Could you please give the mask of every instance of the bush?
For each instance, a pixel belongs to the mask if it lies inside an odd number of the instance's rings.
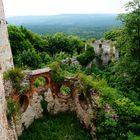
[[[29,50],[25,50],[21,53],[16,56],[16,60],[15,60],[17,64],[17,66],[24,68],[29,68],[33,69],[40,68],[42,63],[42,59],[41,58],[40,53],[39,53],[34,49],[27,49]]]
[[[55,61],[55,62],[52,63],[48,65],[51,69],[53,73],[52,77],[54,82],[59,83],[57,84],[62,84],[60,83],[64,80],[65,76],[64,70],[63,72],[60,66],[60,63]]]
[[[20,68],[13,68],[15,69],[10,69],[4,73],[4,79],[6,80],[10,80],[14,89],[17,91],[20,90],[21,87],[20,84],[24,76],[24,74]]]
[[[6,114],[7,112],[7,118],[10,119],[12,118],[10,117],[14,117],[12,116],[17,115],[15,114],[19,112],[19,105],[13,101],[11,97],[7,97],[6,99],[7,103],[7,109]]]
[[[111,114],[103,111],[99,111],[98,114],[98,121],[97,119],[98,123],[96,124],[97,126],[97,135],[99,139],[104,140],[110,140],[115,139],[119,136],[116,135],[118,135],[117,131],[118,133],[117,126],[117,121],[113,119]]]
[[[77,59],[82,66],[86,66],[94,59],[95,55],[94,48],[91,46],[87,46],[87,50],[83,53],[78,56]]]

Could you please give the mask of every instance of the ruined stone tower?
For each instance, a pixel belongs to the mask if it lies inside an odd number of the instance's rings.
[[[2,0],[0,0],[0,71],[2,72],[12,67],[13,67],[13,62],[11,50],[8,38],[7,28],[5,16],[4,11],[3,4]]]

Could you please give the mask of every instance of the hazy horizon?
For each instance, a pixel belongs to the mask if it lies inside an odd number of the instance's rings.
[[[34,17],[41,16],[39,17],[50,16],[55,16],[68,15],[119,15],[116,13],[63,13],[61,14],[47,15],[19,15],[11,16],[7,16],[7,18],[20,17]]]
[[[124,9],[124,4],[125,4],[130,0],[104,0],[106,1],[100,0],[41,0],[37,1],[31,0],[8,0],[3,0],[6,17],[21,16],[47,16],[52,15],[71,14],[117,14],[125,12]]]

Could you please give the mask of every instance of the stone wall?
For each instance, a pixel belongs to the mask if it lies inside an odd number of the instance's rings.
[[[40,103],[42,98],[36,93],[34,93],[26,109],[27,110],[22,111],[21,109],[21,114],[18,114],[15,118],[15,126],[17,134],[19,137],[22,133],[22,132],[24,129],[29,127],[29,126],[34,120],[35,119],[42,117],[42,111],[43,111]]]
[[[27,72],[26,75],[21,84],[26,84],[30,85],[30,90],[25,93],[22,95],[20,95],[16,93],[10,94],[14,101],[20,103],[20,113],[14,119],[15,125],[15,129],[18,136],[20,136],[25,128],[28,128],[31,123],[36,119],[42,117],[44,108],[42,108],[41,104],[42,100],[47,102],[46,108],[45,108],[48,112],[52,114],[56,114],[60,112],[68,112],[66,111],[76,112],[78,118],[85,128],[90,130],[92,135],[94,138],[96,140],[96,128],[92,122],[92,119],[97,116],[93,115],[95,110],[96,112],[97,105],[96,101],[99,96],[98,92],[92,91],[89,98],[85,97],[82,93],[80,94],[78,90],[79,89],[76,89],[75,83],[76,79],[65,79],[64,83],[61,83],[70,87],[71,91],[70,95],[62,95],[60,92],[60,84],[53,83],[51,71],[49,68],[44,68],[46,69],[41,69],[33,71]],[[43,76],[47,79],[47,83],[42,87],[35,87],[35,81],[39,76]]]
[[[71,90],[71,91],[70,95],[66,96],[62,95],[60,92],[60,85],[53,82],[51,70],[49,68],[41,69],[33,71],[27,73],[22,83],[22,84],[29,85],[31,89],[22,95],[18,94],[19,93],[14,93],[14,90],[13,90],[10,82],[5,82],[5,89],[4,87],[3,76],[3,72],[9,69],[14,67],[13,64],[13,60],[9,42],[8,37],[7,27],[4,12],[2,0],[0,0],[0,140],[17,140],[17,135],[20,136],[25,128],[29,127],[29,126],[34,120],[35,119],[42,117],[43,110],[41,105],[41,101],[44,100],[48,103],[46,107],[47,111],[51,113],[56,114],[60,112],[73,111],[77,112],[77,116],[82,124],[86,127],[84,128],[90,129],[95,140],[95,131],[96,131],[95,127],[92,122],[94,108],[92,107],[95,106],[96,98],[94,98],[95,102],[90,102],[87,98],[81,99],[79,96],[78,90],[75,88],[73,80],[71,82],[71,79],[66,79],[63,84],[68,86]],[[14,116],[11,120],[7,120],[6,113],[6,103],[5,96],[11,96],[16,103],[17,101],[20,105],[20,111],[18,115]],[[46,83],[43,87],[39,88],[36,88],[34,83],[35,81],[40,75],[46,79]],[[71,62],[77,63],[74,58]]]
[[[110,61],[114,59],[118,59],[119,57],[119,53],[112,41],[102,41],[99,40],[95,41],[95,42],[91,44],[94,48],[95,54],[99,57],[100,57],[102,65],[107,65],[109,62]],[[95,59],[95,62],[98,63],[98,61],[99,60]]]
[[[11,125],[10,126],[7,120],[6,113],[6,106],[5,93],[3,81],[3,72],[7,70],[8,69],[13,67],[13,62],[11,50],[8,38],[8,35],[6,21],[4,11],[2,0],[0,0],[0,140],[15,140],[17,139],[13,123],[12,122],[11,120]]]
[[[13,67],[13,60],[10,46],[8,38],[8,35],[6,21],[4,11],[2,0],[0,0],[0,71],[4,71],[12,67]]]
[[[6,111],[6,106],[5,93],[4,89],[3,82],[2,74],[0,72],[0,140],[16,140],[17,138],[16,133],[14,127],[14,125],[13,124],[9,125],[8,120],[7,122]]]

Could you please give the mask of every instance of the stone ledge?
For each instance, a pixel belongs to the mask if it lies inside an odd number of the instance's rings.
[[[32,72],[31,71],[29,75],[32,76],[45,73],[48,72],[50,72],[52,70],[48,67],[46,68],[34,70]]]

